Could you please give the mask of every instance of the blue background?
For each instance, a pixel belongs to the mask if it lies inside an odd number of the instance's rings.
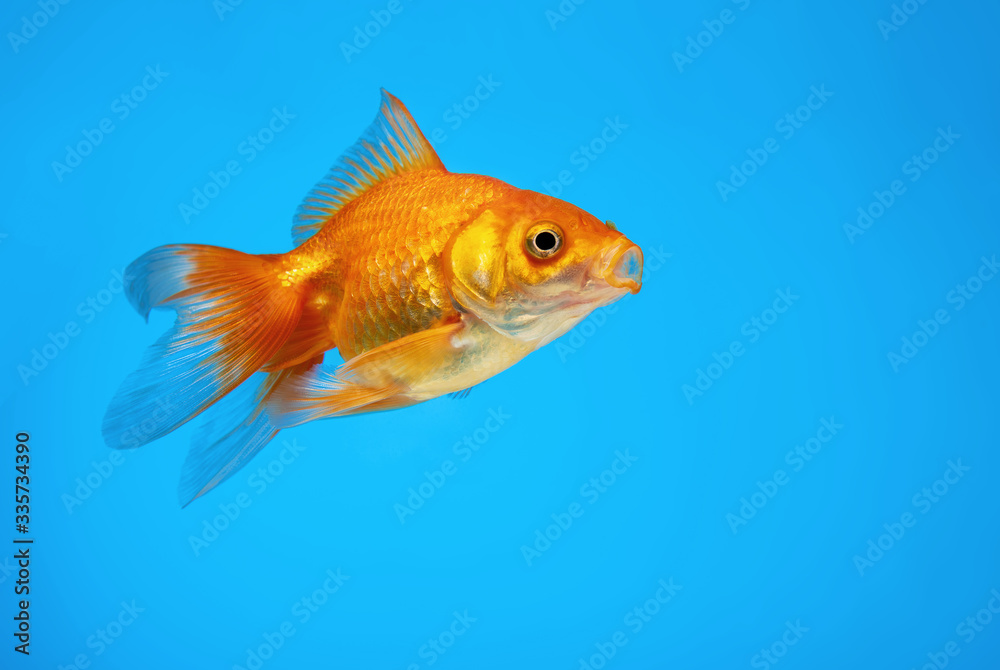
[[[986,606],[1000,581],[996,437],[999,282],[988,282],[960,311],[947,295],[1000,249],[997,229],[996,4],[928,1],[895,32],[879,31],[894,11],[890,2],[587,2],[553,25],[557,0],[480,5],[410,1],[349,62],[340,46],[388,3],[244,3],[224,13],[204,2],[70,2],[16,50],[5,37],[1,93],[5,133],[0,251],[5,276],[1,490],[13,488],[13,435],[27,429],[32,445],[32,654],[15,654],[5,629],[2,667],[67,668],[80,653],[93,668],[233,668],[287,621],[295,630],[263,668],[582,668],[620,630],[628,637],[606,668],[770,668],[759,654],[781,640],[788,622],[809,629],[776,661],[780,668],[918,668],[954,641],[954,668],[995,668],[1000,656],[1000,623],[987,624],[970,642],[955,627]],[[109,465],[99,426],[110,397],[172,317],[157,313],[146,327],[114,285],[112,273],[157,244],[211,243],[260,254],[288,250],[291,215],[300,199],[375,116],[380,85],[401,98],[427,134],[440,127],[439,155],[450,171],[483,173],[535,191],[569,171],[562,197],[617,225],[647,252],[643,290],[459,400],[444,398],[406,410],[307,425],[281,434],[246,470],[184,510],[175,488],[194,423]],[[178,209],[231,159],[242,171],[188,224]],[[51,166],[106,117],[116,128],[61,182]],[[448,459],[457,472],[403,524],[393,509]],[[779,149],[724,202],[717,184],[770,137]],[[898,178],[907,189],[863,235],[850,237],[843,228]],[[895,372],[887,356],[941,308],[950,320]],[[949,127],[961,137],[916,181],[910,182],[903,165]],[[529,565],[521,550],[575,502],[584,513]],[[832,417],[844,427],[798,472],[784,458]],[[858,569],[855,558],[908,511],[917,522],[872,565]],[[788,481],[735,533],[727,519],[781,468]],[[124,120],[111,110],[116,98],[141,83],[147,65],[169,73]],[[296,116],[251,162],[239,144],[267,124],[276,106]],[[624,617],[656,594],[661,578],[683,587],[637,633]],[[243,492],[253,503],[196,554],[190,541]],[[638,460],[595,501],[580,491],[625,449]],[[338,569],[350,579],[305,622],[292,609]],[[673,58],[728,7],[733,21],[682,69]],[[32,357],[72,320],[80,330],[38,374],[21,378]],[[806,103],[813,85],[833,93],[788,139],[774,124]],[[145,610],[105,649],[87,642],[132,600]],[[786,289],[799,297],[755,342],[745,326]],[[247,477],[279,458],[286,438],[304,449],[261,493]],[[914,500],[957,460],[970,469],[927,511]],[[746,349],[700,396],[683,393],[735,341]],[[485,426],[491,410],[511,417],[464,463],[452,447]],[[584,171],[576,151],[599,136],[609,117],[628,126]],[[465,611],[476,620],[433,665],[426,646]],[[480,76],[501,83],[457,127],[449,109],[475,94]],[[2,31],[17,32],[38,5],[18,0],[0,10]],[[0,570],[3,629],[10,628],[15,606],[9,562]],[[77,505],[66,502],[88,476],[101,484]],[[91,314],[88,299],[109,303]],[[12,495],[0,510],[13,518]]]

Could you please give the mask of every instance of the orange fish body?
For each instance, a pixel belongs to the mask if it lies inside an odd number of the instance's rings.
[[[104,433],[109,446],[131,448],[159,438],[212,406],[206,425],[198,432],[184,467],[180,491],[184,505],[225,480],[251,459],[278,431],[315,419],[397,408],[467,389],[497,374],[570,329],[594,309],[640,289],[642,251],[611,226],[568,203],[484,176],[448,173],[402,104],[383,90],[383,103],[376,121],[305,199],[296,216],[293,231],[299,246],[286,254],[254,256],[226,249],[196,245],[170,245],[152,250],[130,265],[125,280],[130,301],[145,316],[153,307],[177,310],[177,324],[148,351],[139,370],[126,379],[105,416]],[[324,352],[337,348],[345,361],[340,367],[323,363]]]
[[[458,315],[447,285],[448,278],[442,257],[453,234],[476,212],[513,188],[497,180],[476,175],[458,175],[436,170],[424,170],[405,174],[379,184],[337,213],[321,231],[287,256],[291,267],[309,267],[314,263],[324,268],[310,279],[310,292],[318,303],[327,307],[324,311],[331,341],[335,342],[345,360],[402,337],[421,332]]]

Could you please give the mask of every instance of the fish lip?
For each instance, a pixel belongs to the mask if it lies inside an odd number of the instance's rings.
[[[641,277],[643,266],[643,257],[641,248],[623,237],[619,242],[604,252],[598,259],[594,274],[602,279],[613,288],[626,289],[633,294],[637,294],[641,288]]]

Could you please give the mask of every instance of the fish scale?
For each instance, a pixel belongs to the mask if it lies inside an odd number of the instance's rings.
[[[325,267],[313,280],[330,299],[327,317],[336,342],[345,360],[407,335],[422,331],[457,314],[446,287],[441,258],[448,240],[469,217],[503,192],[497,181],[486,176],[418,171],[400,176],[369,190],[340,210],[328,224],[295,253],[295,262],[312,267],[320,259]],[[345,250],[351,250],[352,256],[345,258]]]

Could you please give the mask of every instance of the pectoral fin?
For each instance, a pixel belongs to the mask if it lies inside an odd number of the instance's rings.
[[[279,389],[267,410],[276,428],[283,429],[317,419],[396,408],[419,402],[425,398],[415,398],[407,394],[424,383],[434,380],[464,347],[462,332],[465,326],[460,320],[407,336],[360,354],[338,367],[326,365],[316,366],[308,373]]]

